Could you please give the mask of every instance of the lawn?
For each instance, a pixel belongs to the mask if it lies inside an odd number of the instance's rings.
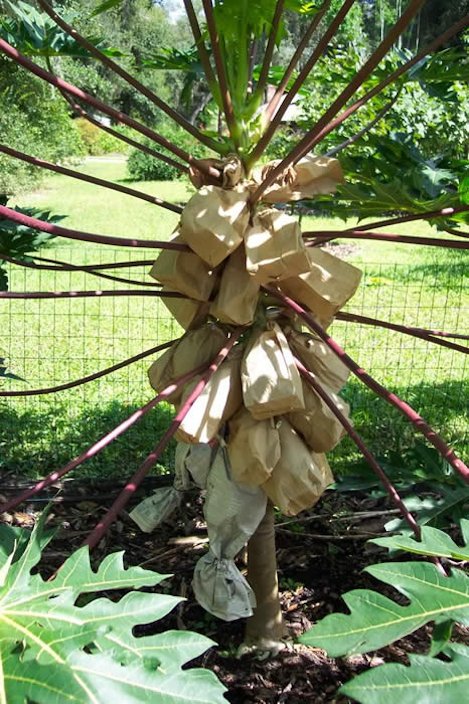
[[[181,334],[161,303],[141,296],[116,298],[3,302],[0,313],[3,336],[1,355],[7,358],[11,370],[26,381],[2,381],[5,389],[46,387],[86,375]],[[56,394],[1,402],[0,468],[40,476],[65,462],[151,397],[145,373],[151,357],[88,385]],[[363,283],[347,309],[374,318],[469,333],[469,290],[467,284],[467,252],[444,252],[436,248],[362,241],[343,256],[364,270]],[[357,361],[422,413],[464,456],[469,443],[467,356],[385,330],[337,322],[331,331]],[[149,239],[166,239],[178,222],[175,214],[142,201],[60,176],[48,176],[40,190],[19,197],[16,204],[43,207],[68,216],[63,225],[91,232]],[[394,411],[352,381],[344,393],[352,405],[355,424],[377,453],[386,454],[391,447],[399,451],[413,443],[413,433]],[[171,413],[170,406],[158,408],[100,456],[83,467],[81,472],[104,475],[128,475],[156,442]],[[12,290],[71,290],[124,288],[128,286],[78,273],[37,272],[15,268],[10,273]],[[77,264],[154,258],[156,251],[106,247],[59,239],[42,255]],[[174,202],[185,202],[192,189],[184,182],[164,183],[132,183],[133,187]],[[93,160],[79,167],[83,171],[109,180],[126,181],[125,162]],[[303,229],[342,229],[345,223],[328,219],[303,218]],[[344,471],[355,454],[347,441],[333,455],[335,465]],[[125,277],[148,281],[147,267],[127,268],[115,272]],[[431,234],[433,229],[423,222],[394,229],[407,234]],[[161,472],[171,465],[171,449],[162,459]]]

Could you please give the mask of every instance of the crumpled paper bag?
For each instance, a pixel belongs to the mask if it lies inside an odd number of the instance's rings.
[[[203,302],[187,298],[187,299],[171,297],[165,297],[162,295],[161,300],[180,326],[186,330],[191,326],[196,326],[198,321],[202,322],[206,317],[208,313],[210,305],[209,301]],[[170,289],[163,287],[160,292],[163,294]]]
[[[228,359],[220,365],[218,369],[213,375],[198,398],[194,402],[176,432],[175,437],[178,441],[189,443],[207,443],[214,439],[223,423],[229,420],[236,412],[242,404],[242,393],[240,375],[241,358],[235,349]],[[181,406],[200,379],[199,376],[185,388],[181,401]]]
[[[350,374],[350,370],[346,366],[340,359],[320,338],[313,333],[304,333],[291,329],[286,334],[289,345],[293,353],[304,365],[309,370],[314,373],[320,383],[325,385],[335,393],[339,392],[345,385]]]
[[[229,621],[252,615],[252,611],[256,604],[253,591],[234,563],[234,558],[253,534],[265,514],[267,498],[262,489],[238,485],[231,479],[229,463],[225,448],[219,448],[208,475],[207,490],[204,511],[210,543],[210,552],[199,560],[194,571],[193,588],[197,601],[209,612],[224,620]]]
[[[224,323],[240,325],[248,325],[252,323],[258,303],[260,286],[246,270],[246,259],[244,246],[240,245],[229,257],[222,274],[220,285],[216,298],[210,307],[210,314]]]
[[[278,431],[275,425],[274,419],[255,420],[249,412],[243,406],[229,422],[229,436],[227,446],[233,480],[239,483],[254,486],[262,485],[270,476],[280,457],[280,441]]]
[[[362,273],[359,269],[319,248],[309,248],[310,272],[279,281],[278,287],[287,295],[308,307],[319,320],[323,326],[327,326],[335,315],[354,294],[359,284]]]
[[[191,251],[187,252],[174,250],[162,250],[152,267],[150,274],[153,278],[160,282],[168,289],[182,293],[191,299],[202,301],[208,301],[214,285],[215,277],[208,266],[198,255]],[[181,243],[185,243],[181,235],[177,234],[169,241]]]
[[[287,421],[283,417],[278,423],[281,447],[281,456],[269,479],[261,486],[269,498],[285,515],[291,516],[295,515],[301,511],[314,505],[319,499],[326,488],[334,481],[333,476],[325,455],[311,452],[301,438]]]
[[[304,403],[301,379],[283,331],[276,323],[268,323],[266,329],[254,332],[247,346],[241,365],[241,375],[244,405],[256,419],[260,420],[292,411],[304,409]]]
[[[294,412],[286,415],[286,419],[303,438],[308,447],[315,452],[329,452],[338,444],[346,432],[343,426],[319,395],[307,383],[303,382],[303,391],[305,403],[305,411]],[[324,384],[320,384],[342,413],[349,418],[349,405]]]
[[[212,323],[207,323],[199,328],[186,332],[182,338],[166,351],[150,366],[148,373],[150,384],[159,393],[182,375],[203,364],[208,365],[227,342],[227,338],[221,329]],[[166,398],[170,402],[175,403],[180,399],[183,393],[182,387]]]
[[[221,174],[221,184],[225,189],[234,188],[244,178],[245,174],[243,164],[237,155],[229,155],[224,159],[211,158],[198,160],[198,164],[202,164],[217,169]],[[201,171],[196,165],[190,165],[189,170],[189,177],[193,185],[198,189],[206,185],[220,185],[214,182],[214,178]]]
[[[303,240],[298,220],[278,210],[267,208],[259,212],[254,216],[252,226],[248,228],[245,236],[246,262],[247,271],[261,284],[297,275],[309,271],[310,267],[308,253]]]
[[[249,209],[247,204],[249,192],[241,187],[228,190],[215,186],[204,186],[192,196],[182,212],[181,218],[180,231],[186,243],[206,262],[212,267],[216,267],[241,244],[249,219]]]
[[[190,444],[178,442],[176,446],[175,455],[175,473],[174,486],[179,491],[187,491],[196,487],[205,490],[211,465],[214,458],[214,449],[209,445],[204,443],[196,444]]]
[[[165,521],[174,511],[180,505],[181,495],[174,487],[163,487],[156,490],[153,494],[142,501],[129,513],[129,517],[134,521],[143,532],[150,533],[161,523]]]
[[[296,201],[301,199],[312,198],[319,194],[327,194],[335,192],[337,185],[344,180],[340,162],[336,159],[324,156],[306,155],[296,165],[286,170],[284,174],[266,189],[261,198],[263,202],[274,203]],[[251,177],[256,188],[261,184],[271,170],[279,164],[281,160],[277,160],[254,169]]]

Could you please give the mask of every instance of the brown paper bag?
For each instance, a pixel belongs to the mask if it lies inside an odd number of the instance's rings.
[[[307,155],[294,166],[289,169],[270,186],[266,190],[260,199],[265,202],[272,203],[295,201],[307,198],[311,198],[319,194],[327,194],[335,192],[338,183],[343,183],[343,173],[339,161],[331,157]],[[256,188],[265,179],[269,172],[279,164],[280,159],[253,170],[252,178]]]
[[[307,306],[320,321],[325,326],[329,324],[334,316],[354,294],[359,284],[361,277],[361,270],[319,248],[309,248],[310,272],[279,281],[279,288],[288,296]]]
[[[199,317],[201,325],[207,314],[210,306],[210,302],[201,302],[197,300],[178,298],[160,296],[165,306],[181,327],[187,330],[192,323],[196,323]],[[173,290],[164,287],[160,290],[163,293],[168,290]]]
[[[286,415],[287,420],[302,437],[309,448],[316,452],[329,452],[335,447],[346,433],[342,425],[319,395],[303,381],[303,391],[305,403],[305,411],[292,412]],[[323,388],[346,417],[349,418],[349,405],[326,386],[322,384]]]
[[[221,329],[215,325],[208,323],[197,329],[187,332],[180,341],[167,350],[150,366],[148,373],[150,384],[159,393],[180,376],[203,364],[208,364],[214,359],[218,352],[223,347],[227,340],[226,336]],[[168,397],[168,401],[175,403],[182,396],[183,387]]]
[[[162,283],[167,289],[177,291],[184,294],[190,298],[201,301],[208,301],[213,288],[215,278],[207,264],[194,252],[186,252],[174,250],[162,250],[155,262],[150,272],[151,276]],[[177,234],[169,241],[180,243],[185,243],[181,235]]]
[[[247,231],[245,236],[246,258],[247,271],[261,284],[272,281],[291,277],[309,271],[310,267],[308,253],[304,244],[298,220],[278,210],[269,208],[261,211],[255,215],[252,226]]]
[[[284,334],[279,326],[274,323],[269,323],[267,329],[254,332],[248,345],[242,362],[241,371],[244,405],[256,419],[260,420],[296,410],[304,409],[304,403],[301,379]]]
[[[198,189],[206,185],[219,185],[220,178],[217,183],[214,176],[210,176],[198,169],[198,164],[217,169],[220,173],[223,188],[234,188],[245,176],[243,164],[237,155],[229,155],[224,159],[218,159],[210,158],[198,160],[197,165],[191,164],[189,167],[189,177],[193,185]]]
[[[229,258],[223,271],[219,291],[210,308],[210,314],[214,317],[225,323],[240,325],[248,325],[252,323],[258,303],[260,285],[249,274],[246,269],[246,260],[244,247],[242,244]]]
[[[264,483],[270,476],[280,457],[280,438],[273,419],[257,421],[252,416],[245,408],[241,408],[231,420],[229,426],[228,452],[232,478],[235,482],[252,486],[257,486]]]
[[[187,443],[207,443],[214,439],[223,423],[229,420],[240,407],[242,403],[242,394],[240,376],[241,354],[236,354],[224,362],[214,374],[192,406],[179,427],[175,435],[176,440]],[[182,405],[200,378],[199,377],[187,386],[181,400]]]
[[[332,473],[326,458],[323,454],[318,454],[310,451],[300,437],[285,419],[281,419],[278,424],[281,449],[281,456],[270,477],[262,486],[269,499],[285,514],[291,516],[295,515],[301,511],[314,505],[319,499],[326,488],[334,481]]]
[[[247,204],[249,192],[239,187],[229,190],[214,186],[204,186],[189,200],[181,216],[181,225],[180,230],[184,239],[191,248],[195,252],[212,267],[217,266],[232,252],[241,244],[249,219],[249,210]]]
[[[294,355],[303,363],[305,367],[311,371],[317,376],[320,383],[326,385],[334,392],[339,392],[344,386],[350,374],[350,371],[335,353],[318,337],[312,333],[302,333],[295,330],[291,329],[286,335],[290,347]]]

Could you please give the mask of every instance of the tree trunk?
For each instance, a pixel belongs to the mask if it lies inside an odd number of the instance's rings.
[[[253,614],[246,623],[245,646],[255,646],[267,650],[278,651],[281,638],[286,634],[280,606],[278,591],[277,564],[275,544],[274,515],[273,505],[268,501],[265,515],[248,544],[248,571],[247,578],[256,596],[257,606]]]

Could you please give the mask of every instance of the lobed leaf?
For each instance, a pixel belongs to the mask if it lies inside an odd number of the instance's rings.
[[[18,704],[30,701],[39,704],[62,704],[69,702],[84,704],[106,704],[114,698],[120,703],[182,704],[187,703],[216,704],[223,702],[223,687],[212,672],[197,669],[181,670],[182,665],[201,654],[214,643],[208,639],[193,633],[171,631],[153,636],[135,637],[134,630],[137,625],[163,618],[181,599],[165,594],[131,591],[116,601],[105,598],[94,598],[83,606],[77,600],[80,595],[145,586],[152,587],[167,577],[139,567],[123,568],[123,553],[111,554],[101,562],[96,572],[91,569],[88,548],[82,548],[70,556],[52,580],[45,582],[39,574],[30,574],[40,559],[43,546],[51,537],[44,533],[45,513],[32,533],[6,528],[1,529],[2,547],[0,551],[0,701]]]
[[[466,547],[461,547],[456,544],[448,534],[441,530],[427,526],[422,526],[421,531],[421,540],[419,541],[410,536],[404,535],[398,535],[374,539],[370,541],[375,544],[389,549],[404,550],[411,553],[438,557],[446,557],[451,559],[464,561],[469,560],[469,520],[464,518],[461,522],[461,529],[463,534]]]
[[[341,693],[363,704],[412,704],[417,701],[421,704],[452,704],[466,701],[469,684],[469,648],[465,646],[451,649],[452,658],[449,663],[426,656],[409,654],[410,666],[393,663],[374,668],[354,678],[340,689]]]
[[[330,614],[299,639],[303,644],[324,648],[332,657],[366,652],[384,647],[431,621],[439,622],[451,619],[469,625],[469,577],[460,570],[454,570],[450,577],[444,577],[432,563],[398,562],[371,566],[365,569],[373,576],[385,583],[390,585],[409,598],[411,604],[403,606],[373,590],[353,590],[343,596],[351,614]]]

